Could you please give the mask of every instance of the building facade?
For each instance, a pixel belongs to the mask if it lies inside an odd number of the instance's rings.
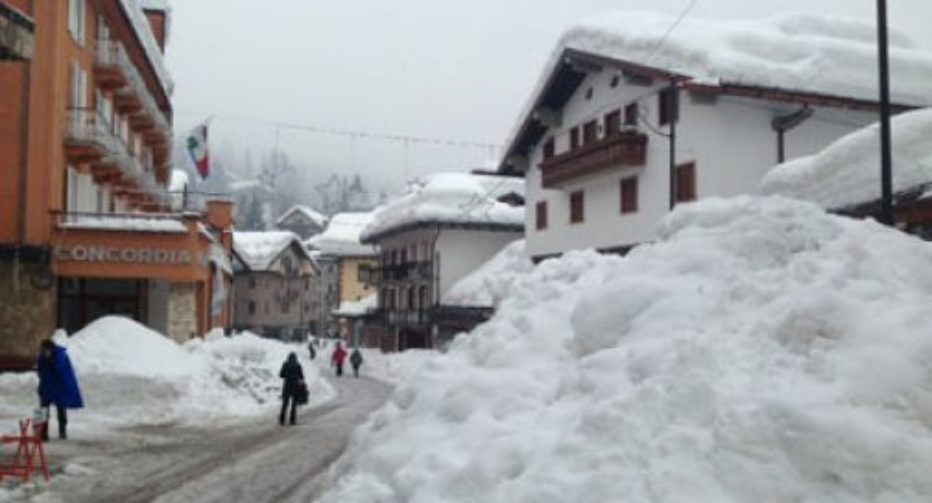
[[[527,182],[526,240],[529,254],[540,259],[577,249],[593,248],[603,251],[624,252],[638,244],[654,240],[657,223],[677,204],[707,197],[725,197],[756,192],[762,178],[776,163],[816,153],[831,142],[877,119],[877,103],[845,93],[840,85],[837,96],[801,89],[767,87],[768,75],[754,75],[740,85],[708,78],[698,79],[678,68],[648,66],[619,57],[626,39],[620,33],[618,45],[606,45],[617,52],[603,53],[595,43],[586,50],[565,46],[543,76],[508,146],[499,171],[524,176]]]
[[[0,61],[10,60],[15,61],[27,61],[31,59],[34,48],[34,39],[35,25],[33,19],[23,11],[19,10],[5,0],[0,2]]]
[[[363,234],[364,241],[376,245],[380,251],[377,311],[367,317],[366,338],[368,344],[387,350],[403,350],[413,348],[443,348],[457,333],[470,330],[490,314],[489,309],[475,309],[470,306],[445,305],[443,300],[454,284],[474,271],[523,234],[523,181],[518,178],[460,173],[439,173],[411,185],[408,194],[383,208]]]
[[[264,232],[234,232],[234,247],[236,258],[234,265],[235,277],[235,290],[234,329],[251,331],[260,335],[286,340],[304,341],[318,324],[317,316],[319,312],[317,286],[318,271],[297,235],[283,231]]]
[[[336,336],[341,332],[334,314],[340,307],[342,303],[359,301],[376,292],[376,278],[378,267],[378,252],[374,246],[361,243],[360,233],[372,219],[373,213],[339,213],[332,216],[324,232],[304,242],[315,258],[321,270],[319,289],[321,297],[321,313],[318,336]]]
[[[326,228],[327,222],[327,218],[311,208],[301,205],[295,205],[283,214],[276,222],[276,226],[278,229],[291,231],[298,235],[302,240],[306,240],[322,232]]]
[[[72,332],[103,314],[124,314],[182,341],[230,322],[229,292],[231,285],[229,257],[232,203],[215,200],[200,214],[172,214],[166,186],[170,176],[170,149],[172,134],[171,81],[162,58],[165,31],[152,28],[168,19],[168,11],[154,7],[145,13],[135,0],[65,0],[52,2],[4,1],[29,15],[37,26],[31,64],[0,63],[0,169],[7,175],[0,191],[0,287],[11,293],[0,304],[0,368],[30,367],[38,342],[60,327]]]

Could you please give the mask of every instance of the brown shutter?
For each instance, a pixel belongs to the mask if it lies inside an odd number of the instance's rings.
[[[597,140],[597,121],[593,120],[588,122],[584,124],[583,129],[583,145],[589,145],[593,143]]]
[[[584,221],[584,192],[580,190],[570,194],[570,223],[580,223]]]
[[[543,149],[543,159],[547,160],[553,157],[555,153],[555,143],[553,138],[549,138],[544,144]]]
[[[578,148],[580,145],[579,128],[580,127],[576,126],[570,129],[570,146],[571,150]]]
[[[536,229],[541,230],[546,229],[548,224],[547,219],[547,201],[541,201],[536,204]]]
[[[695,162],[682,164],[677,166],[676,171],[676,202],[687,202],[697,200],[696,166]]]
[[[614,110],[605,115],[604,120],[605,136],[611,136],[619,132],[620,128],[621,112],[620,110]]]
[[[621,213],[632,213],[637,211],[638,207],[638,181],[637,177],[632,177],[621,180],[620,188],[621,198]]]

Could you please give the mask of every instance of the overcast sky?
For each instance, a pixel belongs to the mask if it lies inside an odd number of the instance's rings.
[[[496,144],[503,143],[562,30],[577,19],[616,9],[651,10],[677,15],[689,0],[237,0],[175,0],[168,59],[176,84],[174,97],[176,131],[180,134],[209,115],[218,116],[211,129],[211,147],[231,146],[240,152],[250,149],[256,154],[276,143],[276,128],[263,121]],[[476,167],[496,153],[487,148],[437,147],[411,143],[406,157],[402,143],[361,138],[357,140],[279,128],[277,141],[281,149],[301,164],[323,172],[359,172],[379,186],[398,188],[406,175]],[[811,12],[873,19],[875,0],[699,0],[689,17],[726,18],[755,18],[788,11]],[[932,0],[895,0],[891,2],[891,25],[913,36],[923,48],[932,48]]]

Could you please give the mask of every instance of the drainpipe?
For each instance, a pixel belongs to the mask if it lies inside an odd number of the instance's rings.
[[[807,105],[802,108],[792,113],[780,116],[774,117],[771,122],[771,129],[777,133],[777,162],[781,163],[785,162],[785,133],[795,128],[800,125],[813,115],[814,110]]]
[[[13,285],[14,291],[19,292],[19,270],[21,249],[26,243],[27,178],[29,158],[29,142],[30,136],[29,131],[31,104],[32,60],[24,62],[26,69],[22,87],[22,92],[24,97],[21,118],[22,131],[21,140],[21,154],[18,187],[17,243],[15,249],[13,276]],[[34,1],[30,0],[28,4],[28,14],[31,18],[35,19]]]
[[[669,131],[669,209],[672,211],[676,204],[677,181],[676,180],[676,168],[677,164],[676,157],[676,137],[678,117],[678,88],[674,79],[671,79],[668,89],[670,93],[670,98],[668,102],[668,116],[670,120]]]

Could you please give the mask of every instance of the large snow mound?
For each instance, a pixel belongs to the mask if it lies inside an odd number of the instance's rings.
[[[280,401],[281,381],[278,375],[281,365],[294,347],[247,333],[230,337],[210,336],[204,340],[196,339],[181,345],[127,318],[105,316],[68,338],[58,337],[57,342],[66,346],[76,371],[85,401],[85,408],[76,412],[74,422],[79,428],[111,424],[125,426],[179,423],[194,424],[226,419],[235,419],[266,413]],[[37,380],[34,374],[0,376],[0,394],[11,399],[0,410],[2,416],[28,414],[35,405]],[[305,362],[303,366],[315,404],[334,397],[335,391],[318,376],[317,368]]]
[[[325,502],[566,502],[927,501],[932,499],[932,308],[932,246],[872,222],[827,215],[815,205],[782,198],[741,198],[682,205],[661,225],[658,242],[635,249],[625,258],[578,252],[544,262],[515,282],[493,319],[454,342],[449,352],[425,363],[356,436],[340,466],[347,471],[340,484],[321,499]]]
[[[376,239],[382,235],[420,224],[460,224],[495,225],[516,230],[523,230],[524,208],[499,201],[500,197],[513,193],[524,197],[524,180],[519,178],[459,173],[438,173],[414,180],[409,185],[405,195],[376,212],[374,220],[366,227],[361,236],[364,241]]]
[[[305,242],[307,246],[326,255],[345,256],[373,256],[378,253],[374,246],[363,244],[360,239],[363,231],[372,221],[374,217],[374,212],[345,212],[334,215],[330,220],[326,228],[322,233],[312,237]]]
[[[507,246],[473,272],[456,282],[442,298],[442,303],[446,305],[472,307],[495,307],[507,291],[510,285],[519,277],[528,273],[533,267],[533,263],[526,253],[525,240],[517,240]]]
[[[828,209],[841,209],[859,204],[872,202],[880,198],[879,126],[874,124],[841,138],[816,155],[799,158],[773,168],[764,178],[761,184],[761,192],[768,195],[781,195],[810,201]],[[895,116],[892,121],[893,179],[894,193],[921,187],[932,183],[932,109],[924,109]]]

